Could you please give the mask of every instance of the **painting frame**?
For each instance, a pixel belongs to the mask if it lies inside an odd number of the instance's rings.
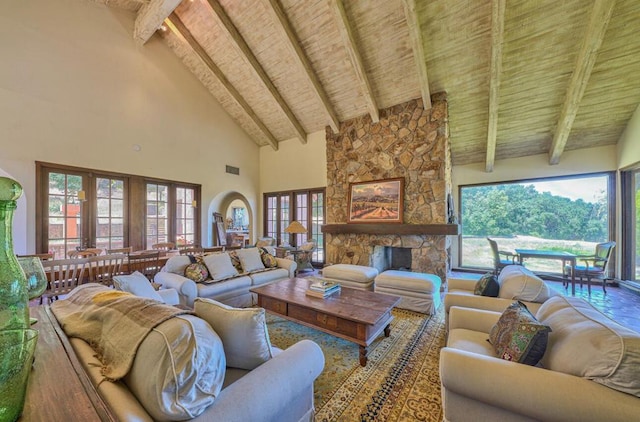
[[[360,224],[375,223],[403,223],[404,189],[405,178],[401,177],[359,182],[353,182],[349,183],[348,201],[348,223],[356,223]],[[385,205],[381,207],[381,199],[383,204]]]

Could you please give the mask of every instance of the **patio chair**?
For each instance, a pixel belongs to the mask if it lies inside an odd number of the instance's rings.
[[[575,265],[575,277],[580,279],[580,286],[582,287],[584,279],[586,279],[589,294],[591,294],[591,280],[601,280],[602,282],[603,292],[606,293],[606,289],[607,267],[612,251],[616,245],[616,242],[610,241],[611,242],[600,243],[596,245],[595,255],[579,255],[575,257],[577,262],[583,261],[585,265]],[[565,275],[570,274],[571,268],[568,266],[565,267]]]
[[[498,249],[497,242],[487,237],[489,243],[492,251],[493,256],[494,268],[494,272],[497,276],[503,268],[509,265],[519,264],[517,258],[518,258],[517,254],[507,251],[502,251]],[[504,258],[501,257],[504,256]]]

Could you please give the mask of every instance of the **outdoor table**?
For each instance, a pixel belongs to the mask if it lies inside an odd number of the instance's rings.
[[[514,249],[519,258],[520,263],[523,264],[524,259],[528,258],[545,259],[558,260],[562,261],[563,271],[566,264],[569,263],[571,270],[571,275],[572,295],[575,295],[575,277],[576,255],[572,254],[568,252],[560,251],[528,249]],[[564,271],[563,272],[563,285],[568,289],[568,281],[565,282]]]

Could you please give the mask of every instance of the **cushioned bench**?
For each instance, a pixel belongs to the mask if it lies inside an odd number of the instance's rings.
[[[378,275],[375,279],[375,292],[392,294],[403,298],[397,307],[427,314],[433,314],[437,310],[441,303],[441,297],[440,293],[441,283],[441,278],[437,275],[414,272],[391,270],[387,270]]]
[[[378,275],[378,270],[372,267],[348,264],[337,264],[325,267],[322,271],[322,277],[327,280],[337,282],[343,286],[363,290],[372,291],[374,290],[373,285],[375,277]]]

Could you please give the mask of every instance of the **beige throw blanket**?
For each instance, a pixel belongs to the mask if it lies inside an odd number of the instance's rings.
[[[68,295],[67,299],[54,302],[50,307],[66,334],[71,337],[77,337],[89,343],[95,349],[102,364],[102,374],[109,380],[114,381],[124,377],[132,366],[138,347],[150,331],[159,324],[177,315],[190,313],[190,311],[179,309],[153,300],[135,296],[125,292],[114,290],[100,284],[90,283],[79,286]]]

